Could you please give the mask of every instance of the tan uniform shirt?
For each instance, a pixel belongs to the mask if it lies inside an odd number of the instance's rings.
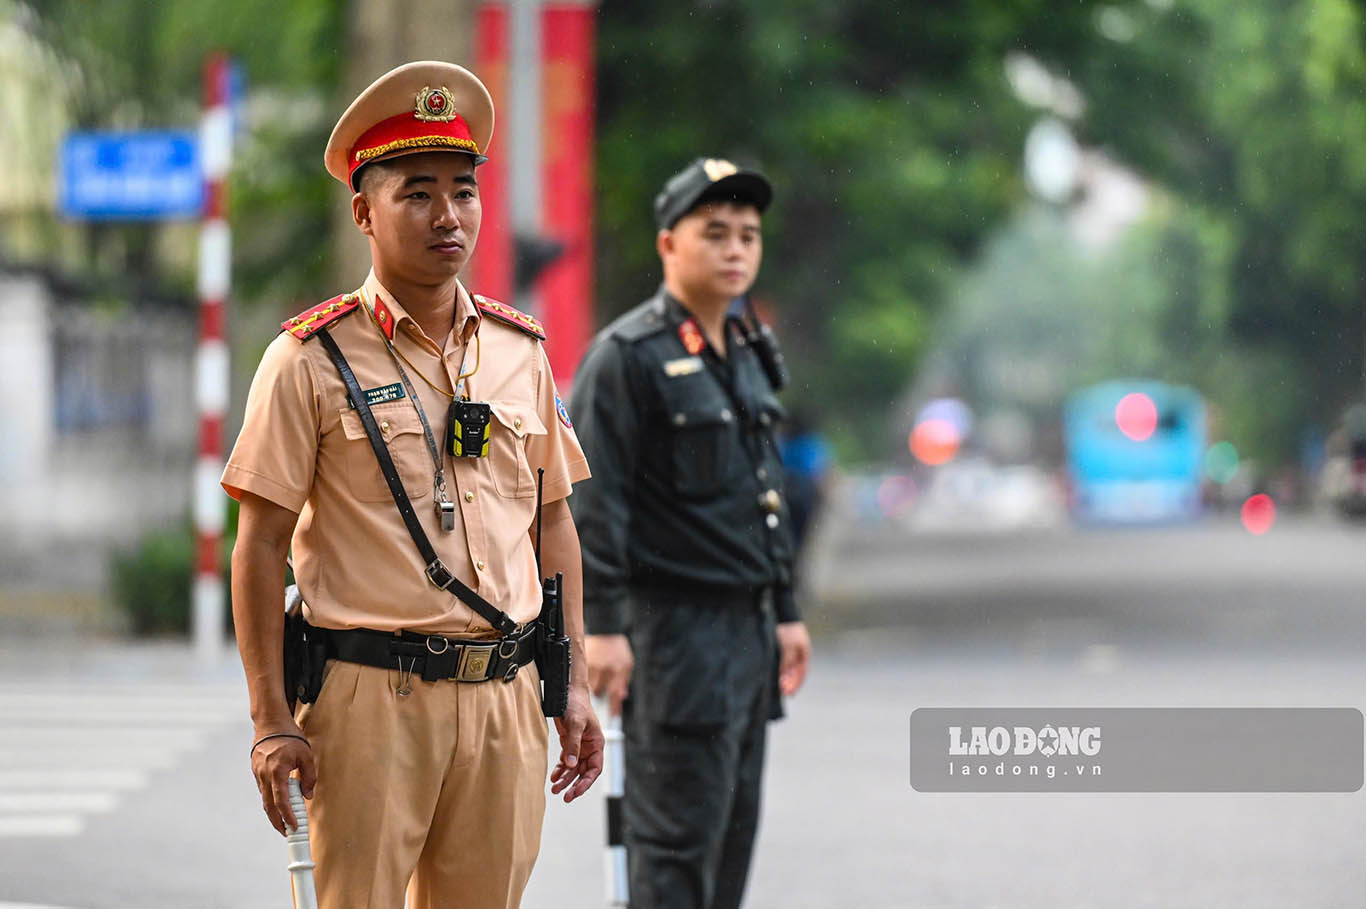
[[[537,468],[544,468],[544,501],[550,503],[568,496],[573,483],[589,477],[588,466],[557,395],[548,361],[538,339],[493,318],[483,318],[461,286],[454,325],[444,349],[427,337],[371,272],[364,285],[365,297],[375,308],[375,319],[360,308],[328,326],[364,390],[402,383],[380,331],[390,325],[394,346],[417,368],[402,364],[423,406],[444,461],[448,496],[457,506],[454,532],[442,531],[435,506],[434,466],[418,415],[409,396],[371,405],[408,495],[440,558],[456,576],[520,623],[536,618],[540,607],[540,587],[529,530],[535,519]],[[338,371],[318,339],[301,341],[286,331],[268,346],[251,386],[242,429],[222,477],[222,486],[236,499],[246,490],[300,514],[292,540],[294,567],[309,622],[319,626],[457,634],[485,631],[490,626],[452,595],[429,584],[418,552],[404,525]],[[450,399],[431,388],[422,376],[453,392],[463,362],[467,373],[465,392],[472,400],[490,403],[493,413],[488,457],[455,457],[443,449]]]

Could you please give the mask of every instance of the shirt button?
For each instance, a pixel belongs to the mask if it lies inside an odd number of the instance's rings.
[[[523,422],[521,418],[514,418],[514,428],[519,429],[522,427]]]
[[[769,514],[766,518],[766,524],[771,529],[777,529],[779,522],[779,517],[775,514]]]
[[[483,571],[485,568],[485,562],[481,560],[482,561],[477,561],[475,566],[478,571]]]
[[[467,491],[464,493],[464,497],[467,502],[473,502],[475,497],[474,493],[471,491]]]
[[[733,415],[730,409],[723,409],[720,413],[720,417],[722,421],[729,423],[733,419]]]
[[[674,425],[680,426],[684,425],[686,421],[686,416],[682,413],[676,413],[673,418]]]
[[[388,421],[381,421],[380,427],[383,433],[388,433],[390,430],[390,425]]]
[[[763,481],[767,479],[768,473],[765,467],[759,467],[756,472],[756,475],[759,480]]]

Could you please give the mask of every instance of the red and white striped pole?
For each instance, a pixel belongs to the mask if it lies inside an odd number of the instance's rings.
[[[198,292],[200,303],[200,333],[196,366],[196,396],[199,415],[199,454],[195,471],[194,508],[196,555],[192,601],[192,631],[194,651],[201,665],[217,662],[222,656],[225,605],[219,555],[226,503],[219,482],[223,467],[223,424],[229,401],[229,356],[225,330],[225,313],[231,273],[230,233],[227,218],[227,178],[231,163],[232,123],[230,107],[230,61],[219,53],[207,59],[204,70],[204,113],[200,129],[200,154],[204,179],[204,211],[199,251]]]

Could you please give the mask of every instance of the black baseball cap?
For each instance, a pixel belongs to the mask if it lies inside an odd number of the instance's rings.
[[[654,214],[659,229],[670,229],[685,215],[706,202],[727,201],[751,204],[762,214],[772,201],[772,186],[758,170],[741,169],[728,160],[716,158],[698,158],[669,180],[654,201]]]

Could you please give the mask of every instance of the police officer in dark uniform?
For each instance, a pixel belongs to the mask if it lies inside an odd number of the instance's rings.
[[[580,440],[595,477],[579,486],[571,504],[583,544],[585,616],[591,687],[622,713],[627,759],[623,817],[633,906],[715,909],[740,905],[758,820],[767,720],[781,714],[778,691],[790,695],[801,686],[809,660],[810,640],[798,616],[792,592],[792,543],[775,432],[784,412],[775,395],[780,369],[770,335],[751,315],[732,315],[732,301],[749,291],[762,257],[761,217],[773,194],[764,176],[718,159],[698,159],[667,183],[654,205],[664,282],[657,294],[610,324],[595,340],[576,375],[570,410]]]

